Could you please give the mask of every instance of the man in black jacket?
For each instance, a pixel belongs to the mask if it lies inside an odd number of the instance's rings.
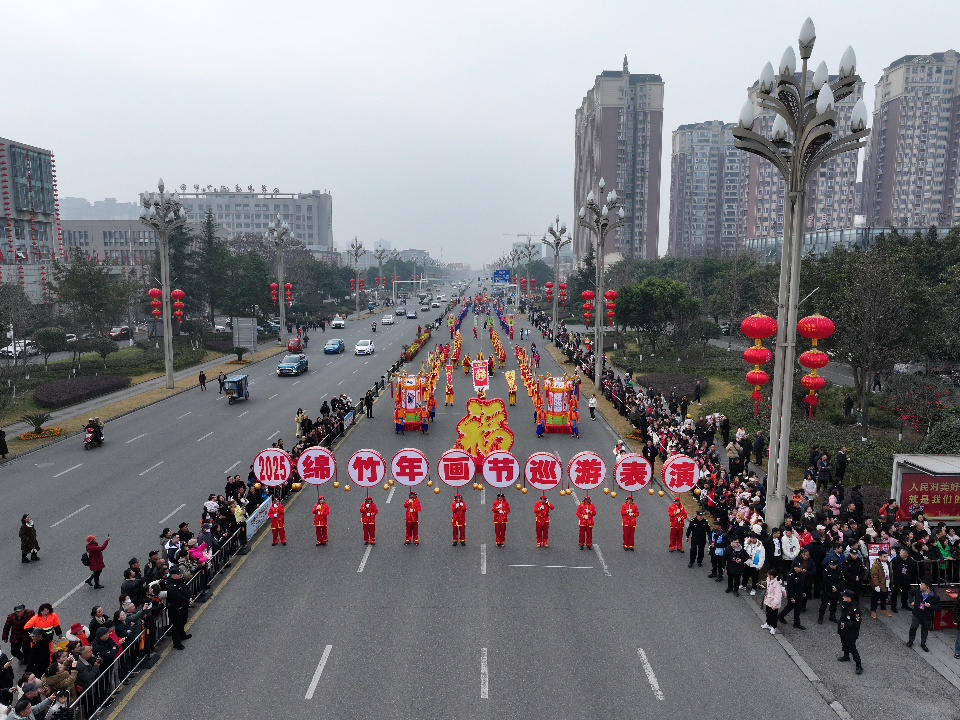
[[[858,604],[862,588],[863,580],[866,575],[866,568],[863,561],[860,557],[858,548],[854,546],[849,548],[849,554],[843,563],[842,570],[844,577],[844,586],[847,592],[853,593],[854,597],[854,602]]]
[[[926,642],[930,628],[933,622],[935,613],[940,609],[941,600],[926,581],[921,581],[918,588],[911,591],[911,597],[913,601],[913,615],[909,632],[908,647],[912,647],[919,627],[921,634],[921,647],[924,652],[929,652]]]
[[[710,547],[711,573],[707,576],[715,578],[715,582],[721,582],[723,578],[724,566],[724,554],[727,548],[727,537],[720,523],[716,521],[715,528],[711,534]]]
[[[189,639],[193,635],[185,633],[185,626],[188,616],[189,608],[193,603],[193,599],[190,595],[189,588],[183,580],[183,570],[178,566],[173,566],[170,571],[170,578],[167,582],[167,602],[168,612],[171,624],[173,647],[179,650],[186,649],[182,643],[184,639]]]
[[[898,606],[897,599],[899,594],[901,601],[901,607],[905,610],[909,610],[908,601],[910,586],[914,583],[916,574],[914,563],[909,559],[909,552],[903,547],[899,553],[891,562],[891,611],[898,614]]]
[[[733,539],[730,546],[725,555],[728,581],[726,592],[739,596],[739,589],[748,555],[742,547],[738,539]]]
[[[130,568],[124,571],[124,581],[122,582],[120,590],[121,596],[129,597],[132,602],[138,606],[143,604],[146,594],[146,582],[134,576],[134,569]]]
[[[823,624],[826,611],[829,606],[829,618],[831,622],[837,622],[836,614],[838,602],[843,591],[843,575],[839,566],[839,562],[834,556],[827,561],[827,566],[823,573],[820,597],[821,601],[819,611],[818,624]]]
[[[779,615],[779,619],[782,623],[788,614],[793,610],[793,627],[802,630],[806,629],[800,622],[800,612],[805,599],[806,573],[805,567],[802,563],[798,562],[793,565],[792,571],[787,575],[786,584],[788,598]]]
[[[860,655],[856,646],[862,620],[862,616],[854,595],[851,591],[844,591],[843,596],[841,614],[838,624],[838,632],[840,636],[843,655],[837,658],[839,662],[849,662],[852,655],[856,668],[856,674],[861,675],[863,671]]]
[[[685,534],[690,544],[690,558],[688,567],[693,567],[695,560],[698,566],[702,567],[705,547],[710,530],[709,525],[705,519],[705,515],[703,511],[699,511],[693,519],[689,523]]]

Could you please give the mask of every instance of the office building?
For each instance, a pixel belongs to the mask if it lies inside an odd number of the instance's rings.
[[[138,219],[142,206],[137,202],[118,202],[116,198],[106,198],[92,203],[85,198],[71,197],[60,198],[61,220],[133,220]]]

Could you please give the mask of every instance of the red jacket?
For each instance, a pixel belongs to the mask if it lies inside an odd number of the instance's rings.
[[[418,498],[413,499],[408,499],[404,502],[404,506],[406,509],[406,519],[409,521],[418,521],[420,512],[422,511],[422,505]]]
[[[508,517],[511,511],[511,508],[508,501],[504,499],[502,500],[497,500],[493,505],[492,510],[494,517],[494,523],[508,523]]]
[[[594,527],[597,510],[595,505],[584,502],[581,502],[577,509],[576,514],[579,519],[579,525],[582,527]]]
[[[460,500],[458,501],[454,501],[451,506],[452,518],[452,524],[456,526],[461,526],[465,524],[467,509],[467,505],[464,501]]]
[[[111,538],[107,538],[102,546],[98,546],[94,540],[86,544],[86,551],[90,559],[89,569],[93,572],[101,571],[105,569],[105,565],[103,557],[103,552],[107,547]]]
[[[330,514],[330,506],[325,502],[321,504],[319,502],[313,507],[314,525],[320,527],[326,527],[328,523],[328,518]]]
[[[682,505],[674,503],[669,507],[668,512],[671,529],[682,529],[688,517],[688,514],[686,510]]]
[[[624,527],[636,527],[640,512],[638,506],[634,503],[629,503],[625,502],[621,508],[622,523]]]
[[[554,509],[554,505],[547,500],[547,501],[540,500],[535,504],[534,509],[535,516],[538,523],[550,523],[550,512]]]
[[[362,524],[376,524],[376,517],[379,511],[374,501],[371,501],[369,505],[365,501],[361,506],[360,513],[361,511],[361,520]]]
[[[278,504],[272,505],[268,513],[268,516],[271,520],[271,530],[277,530],[285,528],[285,509],[282,503]]]

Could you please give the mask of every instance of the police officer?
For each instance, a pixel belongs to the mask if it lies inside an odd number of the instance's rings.
[[[829,618],[831,622],[837,622],[836,612],[843,587],[843,575],[839,566],[839,560],[835,557],[831,557],[823,574],[823,585],[821,591],[821,601],[819,611],[818,624],[823,624],[826,611],[829,606]]]
[[[698,567],[702,567],[705,546],[710,530],[708,522],[705,519],[705,513],[700,510],[688,525],[685,534],[690,542],[690,556],[688,568],[692,568],[696,560]]]
[[[855,593],[850,590],[845,590],[842,595],[841,615],[838,624],[838,633],[840,637],[843,654],[837,660],[841,662],[847,662],[853,659],[856,667],[856,674],[861,675],[863,671],[860,655],[856,646],[862,620],[861,612],[857,603]]]
[[[844,577],[844,585],[847,591],[853,593],[853,599],[856,604],[859,604],[859,599],[863,584],[863,580],[866,575],[866,567],[859,554],[859,549],[855,546],[850,546],[847,557],[843,563],[842,570]]]
[[[183,641],[193,636],[185,632],[185,626],[188,616],[189,608],[194,604],[188,586],[183,580],[183,570],[178,566],[172,566],[170,570],[170,576],[166,584],[167,588],[167,602],[168,612],[171,624],[173,647],[179,650],[185,649]]]

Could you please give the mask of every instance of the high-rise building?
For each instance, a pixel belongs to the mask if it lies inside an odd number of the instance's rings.
[[[596,196],[598,180],[604,178],[607,192],[615,189],[622,202],[627,222],[605,241],[605,255],[634,258],[657,258],[658,252],[664,81],[661,76],[652,74],[630,74],[625,55],[622,71],[603,71],[585,96],[575,118],[575,174],[574,178],[575,216],[591,190]],[[582,261],[592,237],[587,230],[574,223],[573,230],[574,257],[577,263]]]
[[[960,224],[960,157],[960,103],[957,92],[960,57],[955,50],[926,55],[908,55],[900,58],[887,67],[876,85],[872,131],[868,140],[863,179],[862,212],[868,225],[921,226]]]

